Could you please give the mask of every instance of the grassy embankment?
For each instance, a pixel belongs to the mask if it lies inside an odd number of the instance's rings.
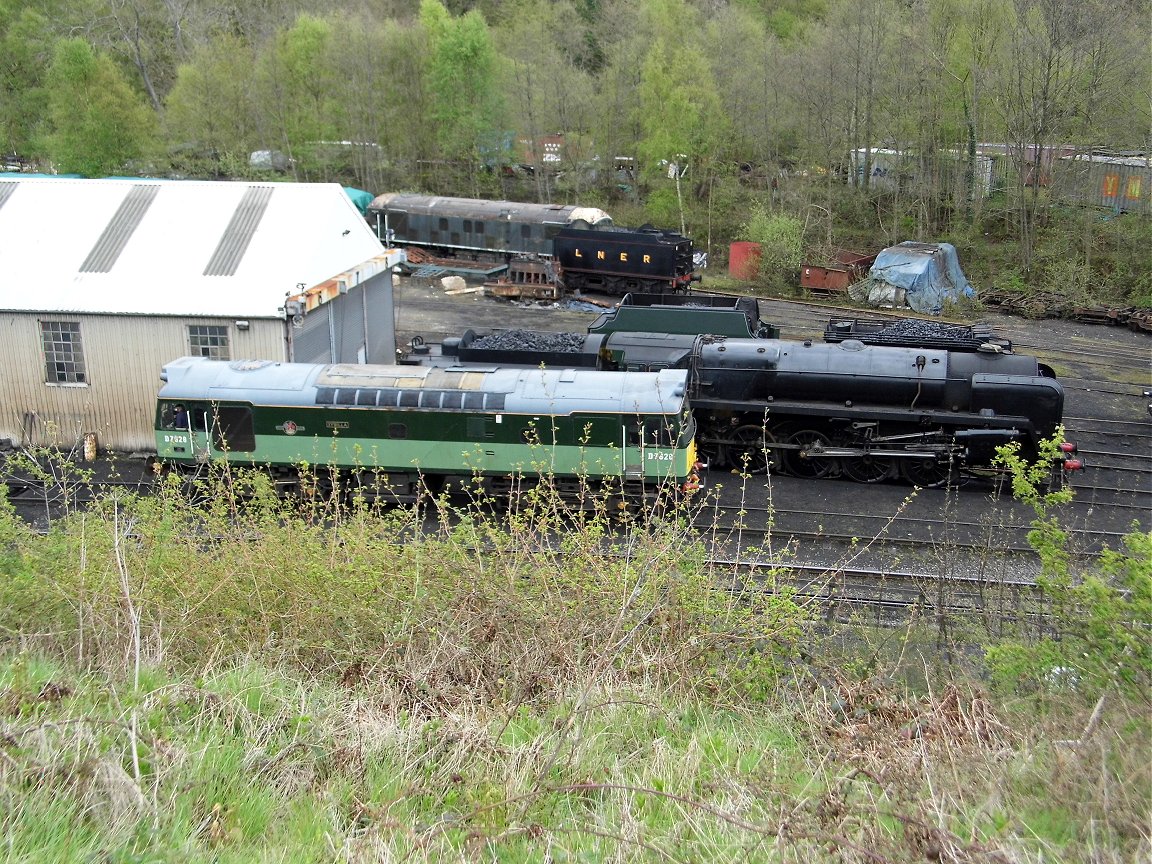
[[[196,508],[174,488],[150,500],[112,499],[59,521],[47,536],[32,535],[6,509],[0,510],[0,844],[7,861],[52,862],[562,861],[1121,862],[1148,856],[1149,730],[1146,699],[1049,679],[994,693],[932,651],[937,634],[918,624],[900,632],[828,629],[787,592],[716,591],[731,575],[710,569],[694,536],[674,519],[615,534],[601,513],[576,517],[542,494],[507,522],[464,507],[449,526],[426,532],[415,508],[379,511],[363,502],[294,507],[226,482]],[[900,684],[906,666],[919,667],[920,686]],[[971,621],[965,639],[988,639]]]

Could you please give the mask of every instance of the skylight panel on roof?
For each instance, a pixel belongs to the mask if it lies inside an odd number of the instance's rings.
[[[133,185],[80,267],[80,272],[97,273],[109,273],[133,234],[139,226],[160,189],[160,185]]]
[[[203,273],[206,276],[234,276],[270,202],[274,189],[267,186],[253,186],[246,190]]]

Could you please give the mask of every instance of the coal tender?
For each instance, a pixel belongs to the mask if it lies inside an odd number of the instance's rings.
[[[1026,455],[1035,455],[1039,440],[1053,436],[1062,421],[1063,389],[1048,367],[995,342],[977,351],[867,344],[853,337],[832,343],[657,333],[621,332],[586,335],[509,331],[480,338],[470,331],[443,344],[441,356],[423,361],[447,365],[512,365],[633,370],[686,369],[699,430],[698,442],[713,466],[760,474],[768,469],[803,477],[843,477],[865,483],[901,477],[918,486],[941,486],[966,470],[990,467],[998,445],[1019,441]]]

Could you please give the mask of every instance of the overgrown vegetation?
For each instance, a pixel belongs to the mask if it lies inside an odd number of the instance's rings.
[[[1068,539],[1058,516],[1058,506],[1071,498],[1071,489],[1046,491],[1047,476],[1041,462],[1031,465],[1022,460],[1015,447],[1006,447],[997,458],[1012,474],[1014,495],[1031,506],[1036,515],[1029,537],[1030,545],[1039,553],[1042,569],[1036,581],[1048,606],[1047,613],[1060,624],[1053,632],[1038,639],[1007,640],[988,649],[991,673],[999,685],[1019,689],[1035,689],[1061,679],[1084,693],[1118,692],[1146,700],[1152,689],[1152,535],[1135,527],[1124,539],[1124,548],[1104,551],[1097,572],[1078,573],[1069,561]],[[1054,440],[1046,443],[1048,459],[1057,457]]]
[[[1097,676],[1081,664],[1072,678],[1037,667],[990,693],[970,670],[932,655],[925,623],[900,631],[827,628],[782,581],[771,593],[707,559],[683,511],[641,523],[620,523],[597,511],[575,512],[543,487],[524,496],[507,519],[485,502],[434,502],[443,518],[429,524],[422,507],[382,508],[354,490],[328,499],[279,500],[262,477],[241,473],[207,479],[192,502],[178,481],[165,481],[153,497],[109,496],[35,534],[0,500],[0,828],[7,855],[22,861],[435,861],[458,858],[540,861],[1130,861],[1148,854],[1147,659],[1114,641],[1147,606],[1117,607],[1135,600],[1102,572],[1092,642],[1077,641],[1077,616],[1057,603],[1050,612],[1060,647],[1111,645]],[[1144,539],[1110,561],[1147,584]],[[997,684],[1005,684],[1012,664],[992,655]],[[924,665],[913,688],[903,674],[908,659]],[[852,660],[852,644],[872,658],[867,667]]]
[[[803,258],[803,227],[800,221],[790,216],[771,213],[761,206],[754,206],[747,222],[742,228],[740,239],[759,243],[759,256],[758,286],[769,291],[778,292],[796,288],[796,276]]]

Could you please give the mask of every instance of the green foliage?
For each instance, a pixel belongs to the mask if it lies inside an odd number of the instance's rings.
[[[13,152],[27,156],[35,155],[33,149],[38,128],[46,110],[46,95],[43,88],[43,82],[51,55],[52,36],[50,20],[39,10],[16,0],[1,0],[0,5],[0,84],[0,154]]]
[[[766,574],[754,586],[708,558],[690,527],[694,509],[649,510],[637,523],[590,497],[574,510],[546,484],[527,486],[509,502],[439,500],[408,509],[373,503],[370,487],[343,488],[317,466],[303,466],[301,497],[281,500],[262,474],[224,468],[188,483],[171,475],[146,499],[113,494],[38,536],[18,525],[0,501],[2,566],[32,578],[0,579],[0,724],[2,731],[0,844],[22,862],[331,860],[335,848],[357,858],[429,862],[481,856],[502,861],[643,859],[727,862],[767,848],[794,861],[837,862],[848,844],[890,862],[925,858],[925,835],[967,857],[1128,860],[1138,853],[1146,808],[1148,725],[1144,705],[1113,702],[1094,723],[1113,732],[1103,744],[1053,756],[1049,742],[1084,728],[1085,714],[1067,699],[1040,712],[1019,701],[999,705],[974,685],[949,679],[935,692],[911,696],[880,677],[853,683],[838,662],[826,672],[794,650],[809,623],[785,586]],[[1148,542],[1141,541],[1115,564],[1147,579]],[[446,518],[430,525],[424,506],[441,507]],[[76,473],[38,461],[54,477]]]
[[[438,141],[443,153],[452,158],[474,160],[484,157],[492,158],[493,133],[500,131],[501,97],[495,86],[500,61],[484,18],[478,11],[472,11],[454,19],[439,0],[421,0],[420,21],[428,42],[425,72],[432,101],[430,115],[436,124]]]
[[[168,141],[181,153],[189,148],[196,152],[207,151],[225,159],[227,154],[243,158],[239,174],[247,170],[247,154],[253,150],[267,147],[258,134],[260,115],[258,94],[252,91],[252,71],[257,59],[250,45],[236,36],[222,34],[198,49],[189,61],[178,68],[175,83],[166,100],[165,130]]]
[[[59,170],[92,176],[125,171],[129,162],[149,157],[154,147],[155,116],[133,91],[115,64],[106,55],[96,52],[84,39],[72,38],[58,42],[47,75],[48,119],[47,152]]]
[[[1146,630],[1152,618],[1152,534],[1135,530],[1124,538],[1124,550],[1105,550],[1095,572],[1080,573],[1073,569],[1067,536],[1052,509],[1071,500],[1071,488],[1046,492],[1052,460],[1058,458],[1058,437],[1044,443],[1040,458],[1031,464],[1021,459],[1015,447],[1002,448],[996,462],[1010,472],[1014,495],[1033,508],[1037,516],[1027,537],[1041,559],[1042,571],[1036,580],[1057,637],[1045,636],[1034,641],[1010,640],[987,647],[986,653],[995,681],[1006,687],[1073,686],[1089,693],[1113,689],[1137,696],[1147,693],[1152,683],[1152,643]]]
[[[649,681],[697,680],[691,669],[709,669],[732,645],[755,644],[756,659],[746,679],[763,680],[792,642],[799,613],[787,596],[762,595],[756,603],[737,603],[708,589],[714,575],[700,565],[701,554],[677,520],[658,530],[637,531],[625,556],[605,555],[602,543],[613,500],[589,495],[590,511],[571,511],[547,484],[524,489],[509,529],[499,523],[496,502],[481,501],[461,512],[453,533],[410,541],[420,516],[416,510],[381,511],[359,489],[325,493],[326,472],[308,467],[301,482],[308,495],[301,502],[279,499],[263,473],[227,470],[198,482],[195,493],[204,505],[194,510],[173,477],[153,497],[102,499],[81,522],[66,519],[38,543],[20,534],[19,553],[1,589],[0,628],[53,635],[50,644],[90,638],[115,656],[133,636],[119,629],[129,590],[144,644],[161,638],[169,663],[184,669],[206,655],[242,657],[269,649],[310,669],[355,664],[380,646],[404,645],[413,663],[425,651],[455,665],[484,698],[531,698],[536,680],[563,680],[586,664],[608,663],[626,680],[635,670]],[[707,690],[744,701],[747,693],[729,693],[723,679],[709,680]],[[546,537],[565,535],[573,522],[580,528],[555,550]],[[454,648],[439,645],[444,632],[458,633]],[[463,684],[443,682],[442,699]],[[694,644],[689,656],[680,654],[685,639]],[[83,607],[79,618],[69,600]],[[493,550],[480,558],[477,547]]]
[[[803,224],[793,216],[775,213],[760,205],[754,205],[740,235],[742,239],[761,244],[759,283],[772,290],[780,290],[795,287],[798,269],[803,257]]]
[[[687,51],[678,46],[674,50],[661,38],[652,45],[644,61],[639,92],[638,121],[643,135],[637,146],[643,176],[652,178],[668,174],[662,163],[678,163],[683,171],[685,158],[690,166],[720,153],[724,142],[728,122],[716,96],[716,88],[704,57],[699,52]]]
[[[278,35],[269,73],[273,78],[272,91],[276,94],[287,140],[292,148],[310,142],[333,139],[338,132],[331,120],[334,111],[332,103],[337,83],[331,73],[333,57],[332,28],[326,20],[309,15],[301,15],[289,29]]]

